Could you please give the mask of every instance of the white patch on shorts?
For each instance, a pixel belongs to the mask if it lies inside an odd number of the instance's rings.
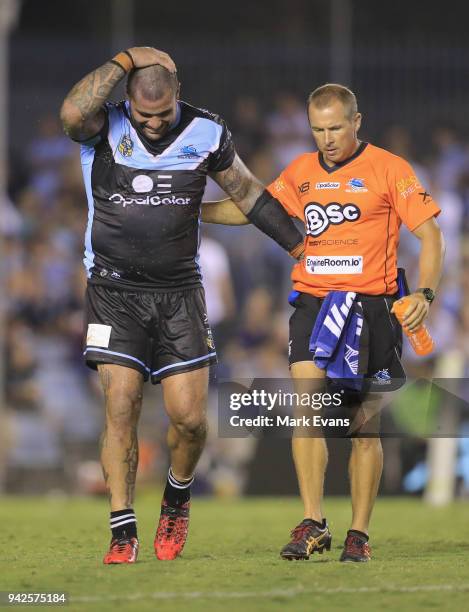
[[[110,338],[112,327],[107,325],[97,324],[89,324],[88,326],[87,337],[86,342],[87,346],[93,346],[107,348],[109,347]]]

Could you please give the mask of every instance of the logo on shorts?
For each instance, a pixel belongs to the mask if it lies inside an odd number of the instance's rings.
[[[382,385],[386,385],[391,384],[392,380],[391,381],[391,376],[389,373],[389,369],[386,368],[378,371],[373,375],[373,379],[376,384]]]
[[[367,192],[368,190],[365,185],[364,179],[358,178],[351,178],[346,184],[349,188],[344,191],[349,192],[354,192],[352,193],[361,192]]]
[[[318,275],[322,274],[326,275],[335,274],[359,274],[363,272],[363,257],[360,255],[352,256],[307,256],[305,260],[305,268],[308,273]]]
[[[133,150],[133,142],[130,137],[129,135],[124,135],[121,140],[118,146],[118,149],[122,156],[127,157],[128,157],[132,156]]]
[[[339,225],[345,222],[353,222],[360,218],[361,213],[359,208],[355,204],[351,203],[343,205],[333,202],[325,206],[315,202],[308,203],[304,210],[306,229],[306,234],[317,237],[322,234],[328,229],[329,225]]]
[[[180,153],[177,157],[181,159],[197,159],[201,157],[201,156],[197,151],[196,147],[193,145],[184,145],[184,146],[180,148]]]
[[[215,346],[211,329],[209,327],[207,330],[207,336],[206,341],[208,348],[212,351],[216,350],[215,349]]]

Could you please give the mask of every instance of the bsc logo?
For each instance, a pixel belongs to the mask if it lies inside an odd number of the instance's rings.
[[[347,221],[353,222],[360,218],[361,213],[359,208],[354,204],[350,203],[342,206],[338,203],[334,202],[324,206],[316,202],[311,202],[304,209],[306,229],[306,233],[315,237],[319,236],[327,230],[330,225],[339,225]]]

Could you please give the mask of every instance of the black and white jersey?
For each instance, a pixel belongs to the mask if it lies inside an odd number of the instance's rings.
[[[160,140],[147,147],[131,123],[128,101],[106,105],[106,122],[100,135],[81,146],[81,158],[89,210],[85,242],[85,265],[90,282],[151,291],[177,290],[201,285],[201,277],[197,262],[200,208],[208,172],[219,172],[231,166],[235,153],[231,135],[224,121],[216,115],[183,102],[178,102],[178,118],[174,127]]]

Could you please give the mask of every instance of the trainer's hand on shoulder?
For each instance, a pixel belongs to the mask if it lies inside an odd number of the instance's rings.
[[[425,320],[428,315],[430,305],[421,292],[415,292],[405,297],[409,301],[409,305],[405,313],[402,324],[409,332],[415,332]]]
[[[175,64],[170,55],[163,51],[150,47],[132,47],[126,51],[131,55],[135,68],[142,68],[157,64],[162,66],[174,74],[177,70]]]

